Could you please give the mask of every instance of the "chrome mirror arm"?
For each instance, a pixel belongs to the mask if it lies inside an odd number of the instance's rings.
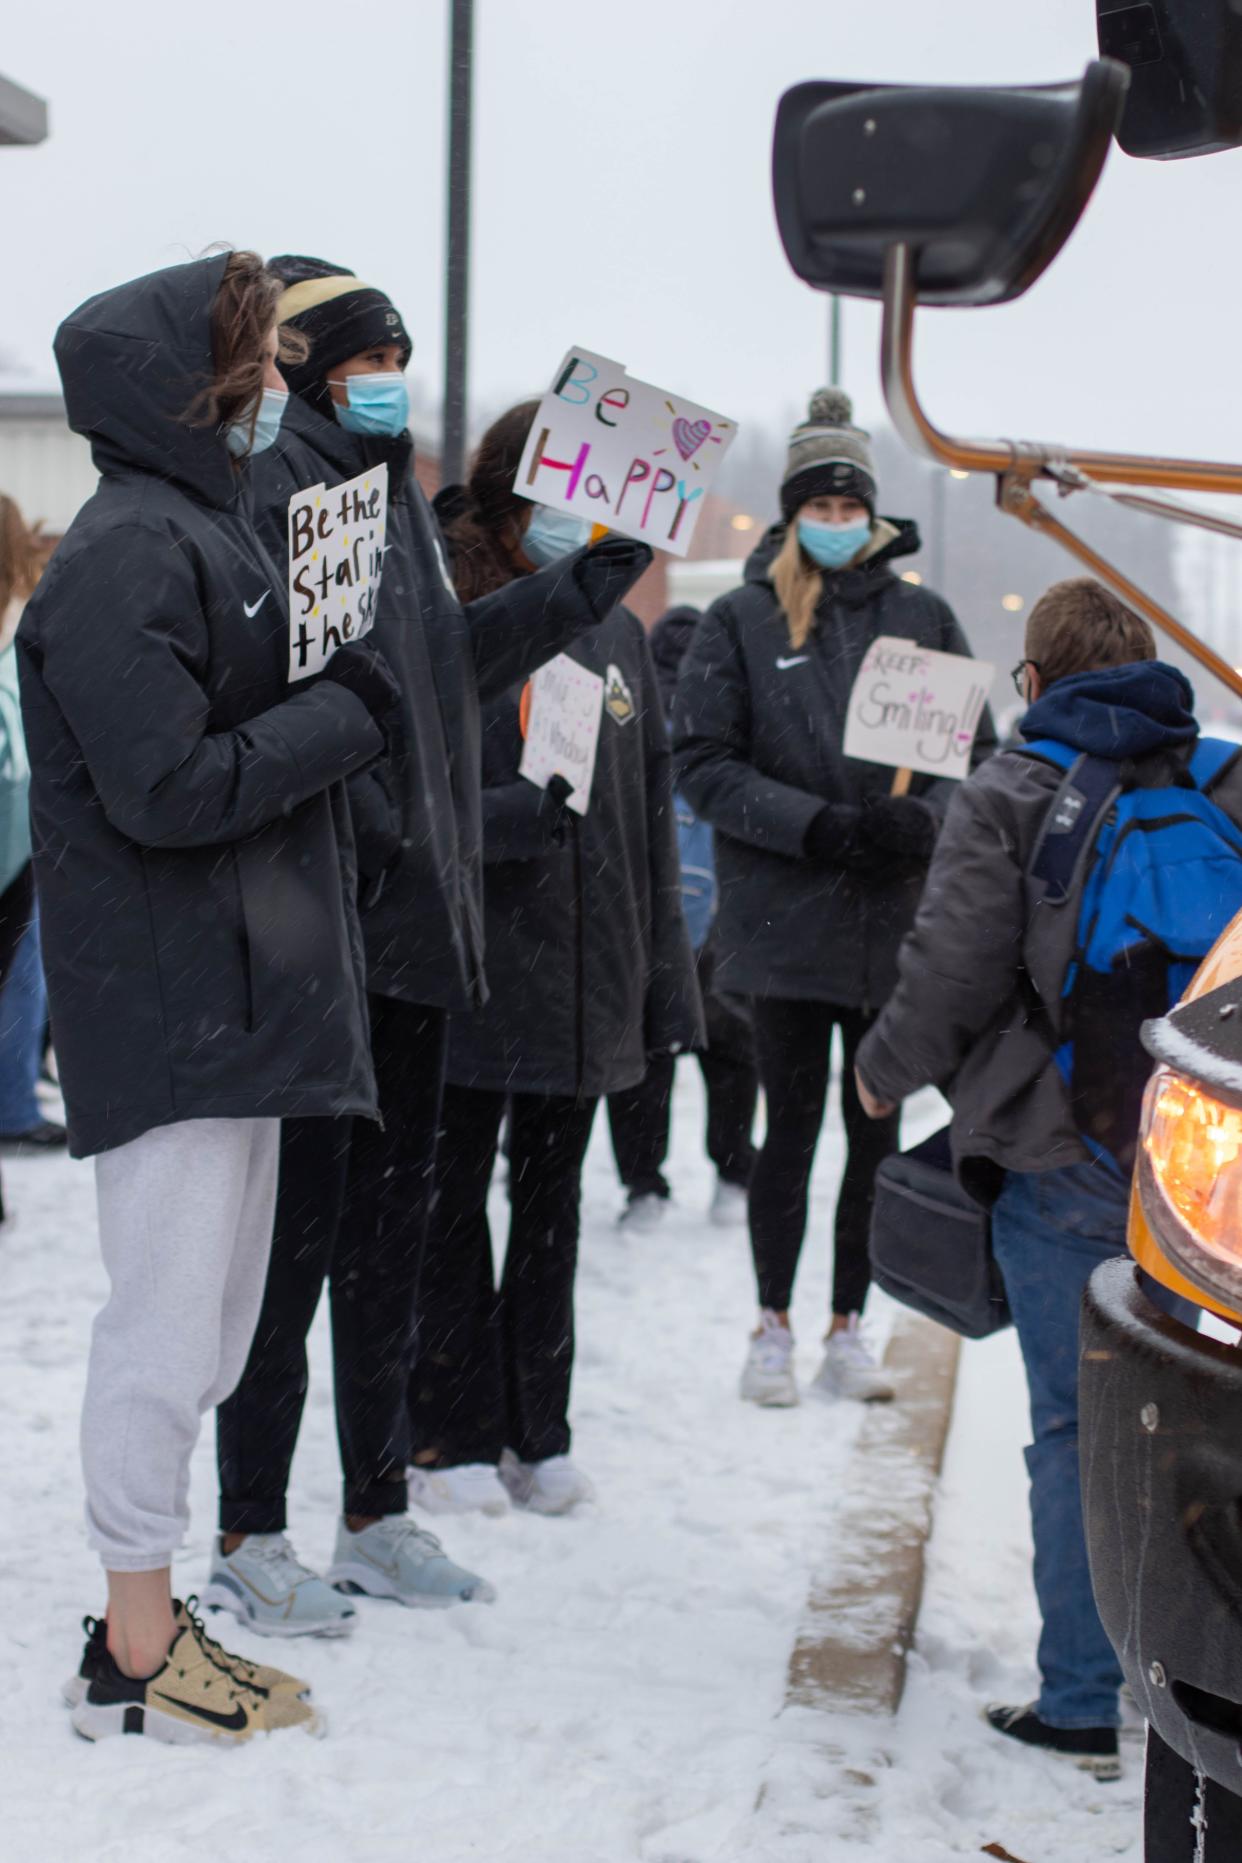
[[[934,425],[921,405],[913,379],[913,330],[917,299],[913,251],[907,244],[897,243],[886,254],[881,347],[881,375],[886,402],[896,430],[912,451],[952,470],[996,473],[1022,467],[1041,477],[1046,466],[1070,466],[1103,483],[1242,495],[1242,465],[1100,452],[1027,442],[961,440],[945,434]]]
[[[913,378],[913,328],[917,300],[911,247],[898,243],[886,254],[880,370],[886,403],[897,432],[913,452],[953,471],[995,475],[999,508],[1060,544],[1092,573],[1187,652],[1231,692],[1242,699],[1242,675],[1060,521],[1034,496],[1033,482],[1043,477],[1066,492],[1087,488],[1085,481],[1242,494],[1242,467],[1078,450],[1028,443],[959,440],[941,432],[928,417],[919,400]],[[1240,534],[1226,523],[1155,500],[1121,499],[1169,520]]]

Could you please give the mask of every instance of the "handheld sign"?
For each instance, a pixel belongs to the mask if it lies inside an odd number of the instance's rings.
[[[567,805],[580,815],[587,814],[603,712],[604,680],[561,653],[537,671],[529,684],[530,699],[525,725],[525,745],[518,773],[544,789],[553,776],[560,775],[573,786]]]
[[[624,366],[579,347],[568,351],[534,419],[514,487],[521,496],[556,509],[569,510],[607,528],[647,542],[675,556],[686,556],[705,497],[737,432],[736,424],[713,412],[627,375]]]
[[[881,636],[867,651],[850,695],[844,744],[844,755],[867,762],[960,779],[969,775],[971,751],[993,678],[994,666],[971,658],[924,649],[907,640]]]
[[[296,493],[288,506],[290,651],[289,678],[291,684],[321,671],[340,644],[363,637],[373,625],[384,560],[388,493],[388,468],[382,464],[330,489],[321,484]]]

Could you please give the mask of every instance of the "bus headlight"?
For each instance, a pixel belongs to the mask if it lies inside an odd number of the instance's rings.
[[[1174,1266],[1196,1288],[1234,1313],[1242,1309],[1242,1111],[1213,1097],[1186,1075],[1164,1064],[1152,1076],[1145,1095],[1138,1167],[1138,1187],[1142,1210],[1156,1240]]]

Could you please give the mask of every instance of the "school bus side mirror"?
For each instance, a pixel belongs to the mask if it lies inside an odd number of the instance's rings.
[[[1000,303],[1021,295],[1055,258],[1081,216],[1101,173],[1121,111],[1129,74],[1123,64],[1094,62],[1079,83],[1011,88],[962,88],[806,82],[785,93],[778,107],[773,146],[773,186],[778,229],[793,271],[818,289],[855,297],[883,297],[885,254],[900,244],[913,254],[917,299],[924,304],[977,306]]]
[[[1100,55],[1122,62],[1131,70],[1131,86],[1117,137],[1122,147],[1131,156],[1174,159],[1226,150],[1242,144],[1242,12],[1234,0],[1096,0]]]

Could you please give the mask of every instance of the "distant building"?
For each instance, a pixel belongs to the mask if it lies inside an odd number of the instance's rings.
[[[48,534],[61,536],[80,507],[95,489],[97,478],[88,443],[67,427],[62,396],[56,391],[24,391],[0,389],[0,489],[14,499],[29,522],[41,521]]]

